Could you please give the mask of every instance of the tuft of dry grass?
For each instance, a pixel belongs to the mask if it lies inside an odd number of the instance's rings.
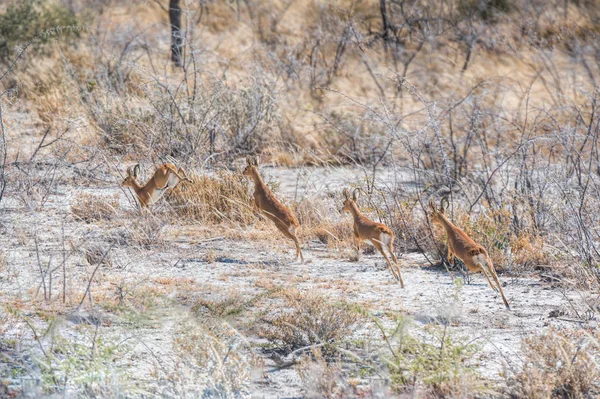
[[[600,393],[600,370],[598,366],[600,359],[600,334],[596,331],[592,332],[580,329],[559,331],[553,328],[541,335],[526,338],[523,342],[522,346],[525,362],[522,369],[512,377],[506,379],[511,397],[536,399],[549,398],[573,398],[571,399],[598,397]]]
[[[331,249],[336,248],[340,245],[352,245],[352,222],[351,218],[344,218],[336,207],[336,204],[328,198],[309,199],[305,198],[296,203],[292,207],[302,227],[301,234],[306,237],[313,237],[325,244]]]
[[[117,214],[117,210],[119,206],[116,197],[111,198],[109,197],[95,195],[83,192],[79,192],[73,201],[71,208],[72,214],[77,218],[88,223],[104,220],[111,220],[115,218]]]
[[[194,180],[193,184],[188,183],[180,184],[168,195],[168,199],[178,216],[204,223],[213,223],[230,222],[243,225],[248,225],[255,219],[252,206],[253,199],[249,191],[247,179],[239,173],[220,171],[214,176],[193,174],[189,176]]]

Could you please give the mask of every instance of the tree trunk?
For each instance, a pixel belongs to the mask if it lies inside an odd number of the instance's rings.
[[[387,9],[386,0],[380,0],[380,10],[382,22],[382,38],[384,41],[384,46],[388,46],[387,45],[389,26],[387,16]]]
[[[182,58],[183,36],[181,25],[181,13],[180,0],[169,0],[169,16],[171,27],[171,60],[179,67],[183,66]]]

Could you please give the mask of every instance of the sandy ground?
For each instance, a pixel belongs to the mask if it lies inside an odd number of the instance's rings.
[[[163,280],[187,281],[195,290],[181,290],[175,285],[169,293],[175,300],[172,306],[154,311],[150,319],[132,329],[130,325],[105,311],[100,312],[111,323],[103,323],[100,332],[112,336],[134,336],[134,346],[128,357],[133,378],[143,382],[158,360],[167,362],[172,358],[171,345],[174,333],[182,321],[189,316],[189,307],[200,298],[213,299],[235,294],[248,298],[274,286],[295,287],[359,304],[385,320],[386,312],[398,312],[414,319],[412,328],[417,334],[427,325],[449,323],[449,332],[475,339],[482,347],[474,361],[485,378],[500,383],[502,369],[519,365],[521,339],[531,334],[538,334],[551,327],[575,327],[581,324],[574,315],[573,306],[577,307],[593,293],[560,289],[536,275],[516,278],[499,276],[512,309],[507,312],[500,297],[492,291],[482,275],[474,275],[456,296],[456,288],[445,269],[430,266],[420,254],[408,253],[400,256],[405,289],[396,284],[380,255],[362,255],[359,261],[349,261],[346,251],[331,251],[319,241],[311,240],[303,244],[305,265],[293,261],[293,246],[278,235],[272,226],[259,224],[273,239],[252,241],[232,238],[229,230],[216,226],[208,228],[180,220],[169,224],[162,223],[164,241],[160,247],[143,248],[122,243],[113,247],[110,254],[111,264],[100,268],[92,290],[95,297],[114,290],[114,286],[121,284],[131,289]],[[41,282],[35,248],[36,235],[43,263],[59,264],[63,235],[77,247],[95,243],[105,250],[113,238],[139,223],[148,223],[148,219],[137,217],[131,201],[117,184],[116,176],[115,183],[91,184],[58,183],[41,211],[28,210],[14,193],[9,193],[0,204],[0,241],[6,263],[0,283],[0,301],[4,305],[20,302],[34,304],[23,308],[45,307],[38,291],[36,302],[32,301]],[[365,177],[359,168],[329,169],[289,169],[265,167],[261,169],[267,180],[278,181],[280,197],[289,200],[324,195]],[[263,357],[264,370],[254,373],[250,390],[254,398],[301,397],[306,392],[295,368],[264,372],[275,366],[271,359]],[[116,194],[120,209],[115,220],[88,224],[73,217],[70,206],[81,191],[111,197]],[[68,260],[68,291],[79,300],[93,269],[78,252]],[[400,170],[378,172],[378,184],[410,190],[410,173]],[[59,311],[67,320],[60,326],[65,336],[75,336],[76,323],[69,318],[71,308]],[[26,342],[31,335],[24,326],[7,328],[4,335]],[[162,201],[154,211],[159,214],[168,205]],[[266,301],[250,312],[260,313],[260,307],[270,304]],[[252,350],[260,357],[262,353],[258,347]],[[68,177],[73,171],[65,170],[62,174]]]

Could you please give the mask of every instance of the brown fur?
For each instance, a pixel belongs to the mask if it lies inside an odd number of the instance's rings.
[[[167,163],[157,168],[153,176],[149,179],[147,183],[143,186],[138,182],[137,177],[139,169],[139,164],[127,169],[127,177],[123,180],[122,185],[130,187],[135,191],[140,203],[140,214],[142,213],[142,209],[148,207],[151,203],[153,196],[157,190],[165,190],[175,188],[167,186],[172,173],[174,175],[179,179],[193,183],[193,180],[188,177],[184,170],[180,168],[178,170],[173,164]]]
[[[506,308],[510,310],[510,307],[503,292],[502,288],[492,262],[488,255],[487,251],[473,240],[462,230],[450,222],[444,213],[443,199],[438,210],[431,200],[430,205],[431,210],[430,217],[433,222],[440,225],[445,229],[448,239],[448,261],[452,263],[455,256],[462,260],[469,271],[474,272],[482,272],[486,278],[491,288],[497,291],[499,290]],[[496,286],[493,285],[490,277],[495,281]]]
[[[302,263],[304,263],[303,255],[301,249],[296,233],[299,226],[298,220],[291,210],[279,202],[272,192],[266,185],[262,179],[258,170],[258,158],[247,158],[247,165],[243,172],[243,175],[251,177],[254,183],[255,187],[253,195],[255,208],[260,211],[268,218],[274,222],[276,227],[288,238],[294,241],[296,248],[296,259],[300,258]]]
[[[393,275],[399,282],[403,289],[404,285],[400,272],[398,261],[393,251],[394,234],[391,229],[384,224],[372,221],[363,215],[360,211],[356,203],[357,197],[357,191],[354,192],[351,199],[348,192],[345,188],[343,192],[345,199],[343,205],[342,212],[347,212],[352,214],[354,221],[353,230],[355,247],[358,255],[361,241],[370,241],[373,245],[384,257]],[[393,260],[394,266],[383,249],[384,244],[387,247]]]

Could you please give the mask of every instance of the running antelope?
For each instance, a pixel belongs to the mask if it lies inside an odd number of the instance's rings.
[[[370,220],[361,213],[356,203],[358,188],[353,191],[352,197],[350,197],[348,190],[344,188],[343,193],[345,199],[343,205],[342,212],[347,212],[352,214],[354,221],[353,231],[354,235],[354,242],[358,258],[360,247],[360,241],[370,242],[384,257],[393,275],[400,284],[403,289],[404,285],[400,272],[398,261],[393,251],[394,234],[390,228],[383,224],[375,222]],[[382,246],[386,246],[393,260],[394,264],[391,263]]]
[[[433,199],[430,199],[429,205],[431,209],[430,217],[433,222],[439,224],[445,229],[448,239],[448,261],[452,263],[455,256],[462,260],[470,272],[477,272],[481,271],[485,276],[489,284],[494,291],[499,291],[501,295],[506,308],[510,310],[509,305],[505,296],[491,260],[485,248],[475,242],[462,230],[449,221],[444,212],[447,208],[449,204],[447,198],[442,198],[439,209],[436,209]],[[491,283],[490,274],[496,284],[497,288]],[[443,206],[445,201],[446,207]]]
[[[296,260],[301,259],[301,263],[304,263],[303,255],[301,249],[296,233],[300,223],[296,217],[287,207],[280,203],[264,182],[259,174],[258,167],[259,162],[258,157],[250,158],[247,158],[247,165],[243,172],[243,175],[251,177],[255,185],[255,189],[253,194],[254,200],[254,208],[262,212],[268,218],[273,221],[278,229],[288,238],[294,241],[296,248]]]
[[[166,163],[157,168],[152,178],[143,186],[138,182],[137,178],[140,167],[139,163],[132,168],[130,166],[127,170],[127,177],[122,181],[122,186],[127,186],[132,188],[138,197],[140,204],[140,216],[142,213],[142,209],[145,208],[159,200],[167,190],[174,188],[182,179],[193,184],[193,180],[189,178],[183,169],[177,169],[172,163]]]

